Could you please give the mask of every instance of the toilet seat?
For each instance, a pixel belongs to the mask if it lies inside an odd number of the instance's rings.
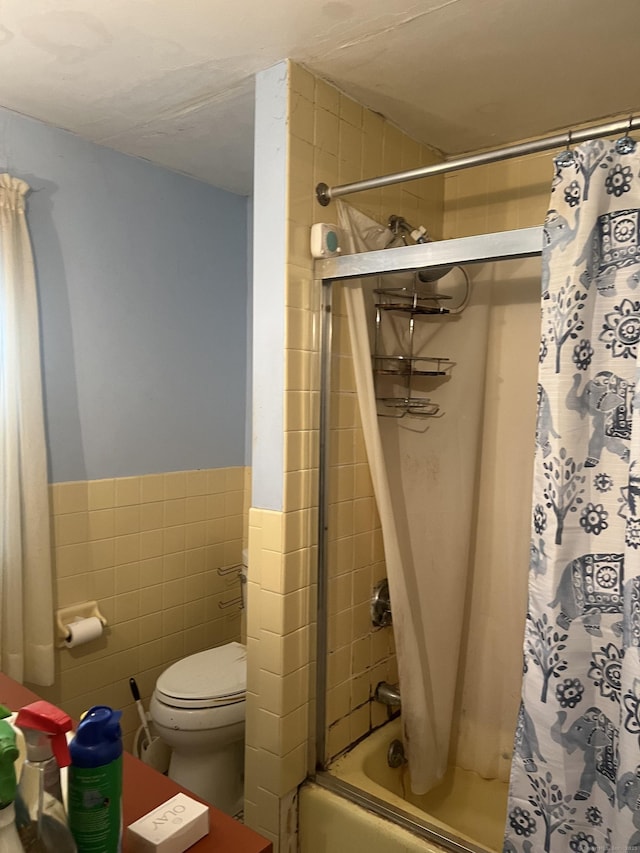
[[[156,699],[163,704],[174,708],[195,709],[216,708],[245,702],[246,686],[246,649],[241,643],[233,642],[228,644],[191,655],[175,663],[162,673],[157,681],[155,689]]]

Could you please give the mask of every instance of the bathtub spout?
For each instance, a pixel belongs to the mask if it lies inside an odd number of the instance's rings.
[[[387,706],[395,706],[401,704],[401,698],[399,689],[399,685],[393,685],[386,682],[380,682],[377,687],[374,694],[375,700]]]

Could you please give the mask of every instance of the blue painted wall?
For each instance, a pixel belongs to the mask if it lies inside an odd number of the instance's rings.
[[[248,464],[245,431],[247,416],[247,316],[248,312],[247,199],[85,141],[69,133],[0,109],[0,168],[27,181],[33,189],[28,198],[28,221],[35,255],[40,303],[50,480],[54,482],[106,478],[170,471],[233,466]]]

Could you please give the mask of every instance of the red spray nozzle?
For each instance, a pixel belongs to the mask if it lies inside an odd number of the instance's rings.
[[[41,747],[47,745],[42,743],[42,738],[33,738],[32,733],[44,735],[50,743],[52,753],[55,757],[59,767],[64,767],[70,765],[70,756],[65,733],[71,730],[72,726],[71,718],[59,708],[43,700],[39,700],[26,706],[19,710],[15,723],[19,727],[24,730],[28,754],[30,746]],[[43,755],[36,760],[47,757]]]

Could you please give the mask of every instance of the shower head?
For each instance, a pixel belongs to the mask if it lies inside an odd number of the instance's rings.
[[[417,277],[420,282],[429,283],[437,281],[449,273],[454,267],[452,266],[440,266],[438,267],[431,267],[419,269],[417,272]]]

